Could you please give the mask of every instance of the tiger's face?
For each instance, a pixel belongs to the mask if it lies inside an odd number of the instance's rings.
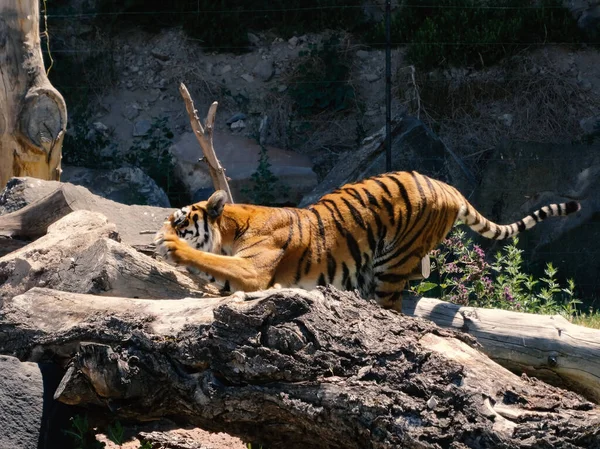
[[[227,195],[222,191],[217,191],[206,201],[200,202],[193,205],[184,207],[174,212],[169,218],[171,226],[180,239],[184,240],[192,247],[198,250],[215,253],[221,253],[221,237],[218,226],[218,222],[223,210]]]

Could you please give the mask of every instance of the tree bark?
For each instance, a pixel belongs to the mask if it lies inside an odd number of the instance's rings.
[[[600,331],[575,325],[558,315],[553,316],[529,314],[502,310],[465,307],[430,298],[412,298],[403,300],[402,312],[430,320],[442,327],[464,332],[476,337],[482,348],[482,352],[501,365],[517,373],[525,373],[543,380],[553,385],[577,391],[595,402],[600,404]]]
[[[272,447],[301,448],[593,448],[600,447],[600,409],[577,395],[526,377],[518,377],[491,361],[472,346],[473,342],[424,320],[408,317],[383,309],[352,294],[324,287],[311,292],[296,289],[272,290],[239,297],[163,301],[90,296],[36,288],[6,301],[0,316],[0,352],[13,354],[24,360],[38,361],[48,357],[62,361],[67,371],[54,397],[66,403],[108,408],[119,417],[144,420],[167,416],[214,431],[225,431]]]
[[[39,21],[39,4],[37,0],[3,0],[0,4],[0,72],[0,105],[0,188],[1,190],[12,176],[31,176],[43,179],[56,180],[60,178],[61,153],[63,137],[66,130],[67,116],[66,105],[62,96],[50,83],[45,72],[40,42]]]

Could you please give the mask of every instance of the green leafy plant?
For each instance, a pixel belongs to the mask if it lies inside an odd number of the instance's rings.
[[[279,183],[279,178],[272,173],[268,152],[265,146],[261,145],[258,168],[251,176],[251,186],[242,188],[241,192],[248,197],[250,201],[254,204],[269,206],[276,205],[276,201],[278,196],[287,196],[289,191],[289,187]],[[277,190],[278,195],[274,195]]]
[[[63,431],[68,435],[72,437],[75,449],[101,449],[105,447],[105,444],[96,440],[95,433],[93,429],[89,425],[87,417],[88,416],[76,415],[71,419],[71,428]]]
[[[428,0],[415,0],[399,8],[392,18],[391,30],[392,42],[399,44],[409,44],[407,58],[415,65],[426,68],[438,66],[478,66],[490,65],[529,46],[547,42],[573,42],[588,40],[577,27],[576,21],[559,0],[542,0],[534,3],[522,0],[501,0],[491,3],[480,0],[439,0],[435,2]],[[368,37],[373,43],[381,44],[385,42],[384,24],[380,23]]]
[[[121,423],[117,420],[114,424],[108,426],[107,431],[107,436],[109,440],[116,444],[120,446],[124,443],[124,437],[125,431]]]
[[[501,250],[495,254],[493,262],[488,262],[482,249],[467,238],[464,231],[457,229],[443,242],[440,248],[432,251],[434,277],[437,277],[437,282],[423,281],[415,287],[414,292],[421,294],[428,292],[448,301],[467,306],[488,307],[542,314],[550,314],[561,313],[571,318],[577,311],[577,304],[581,303],[575,296],[575,283],[569,279],[566,287],[562,287],[556,279],[557,270],[551,263],[547,264],[544,277],[537,279],[532,275],[523,272],[522,250],[517,247],[518,241],[516,237]]]
[[[297,67],[295,76],[292,77],[289,93],[295,103],[297,112],[303,116],[316,114],[326,110],[339,111],[347,108],[355,96],[353,87],[348,82],[350,67],[349,59],[340,49],[340,39],[338,35],[333,35],[321,44],[310,44],[308,49],[300,52],[301,61]]]
[[[175,207],[184,205],[190,202],[188,193],[184,185],[175,174],[175,164],[172,155],[169,150],[174,136],[167,123],[167,118],[155,118],[152,123],[149,130],[143,136],[137,137],[125,157],[125,162],[141,169],[156,182],[158,186],[162,188],[168,196],[171,203]]]

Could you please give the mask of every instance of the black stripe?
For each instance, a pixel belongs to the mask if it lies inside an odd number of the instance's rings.
[[[248,218],[245,223],[241,227],[236,221],[236,228],[235,232],[234,239],[235,240],[239,239],[248,229],[250,225],[249,220]]]
[[[388,213],[391,225],[394,226],[395,222],[393,205],[389,202],[386,198],[382,197],[382,201]]]
[[[569,201],[571,202],[567,202],[565,206],[565,214],[567,215],[577,211],[580,209],[580,206],[578,202],[574,201]]]
[[[361,254],[359,246],[357,242],[354,238],[351,233],[346,233],[346,237],[347,245],[356,265],[356,272],[358,273],[361,267]]]
[[[317,240],[317,263],[320,263],[321,259],[321,254],[323,246],[326,245],[326,240],[325,231],[322,219],[320,213],[315,209],[311,209],[311,210],[317,219],[318,226],[318,230],[320,239]]]
[[[366,208],[366,204],[362,198],[358,190],[352,187],[348,187],[344,189],[354,198],[360,203],[363,208]]]
[[[295,285],[299,282],[301,276],[301,272],[302,264],[308,253],[310,249],[310,247],[306,247],[303,252],[298,262],[298,263],[294,280]]]
[[[289,232],[288,237],[285,243],[282,245],[281,250],[282,254],[289,246],[289,245],[291,242],[294,232],[294,228],[292,220],[290,220],[291,222],[289,226]],[[288,215],[291,219],[291,215],[288,211]]]
[[[206,236],[208,236],[208,215],[206,210],[202,208],[204,227],[204,231]]]
[[[368,188],[363,188],[362,190],[366,195],[370,204],[377,207],[380,207],[380,205],[376,198],[375,197],[369,190]]]
[[[347,207],[356,223],[363,229],[366,229],[365,223],[360,213],[347,199],[343,198],[342,199],[342,200]]]
[[[546,217],[547,219],[547,213],[543,210],[541,208],[538,212],[540,220],[540,221],[545,219]]]
[[[367,236],[370,250],[372,252],[376,251],[377,243],[370,225],[367,225]]]
[[[334,276],[336,271],[337,265],[335,258],[329,253],[327,253],[327,267],[329,283],[333,283]]]
[[[309,252],[306,261],[305,269],[304,272],[306,276],[309,272],[312,264],[312,249],[309,248]],[[319,260],[317,263],[318,263],[321,261]],[[318,257],[319,257],[320,260],[320,254]]]
[[[223,290],[226,291],[230,291],[231,289],[229,280],[226,280],[224,284]]]
[[[528,216],[531,217],[537,224],[540,221],[539,217],[534,213],[533,213]]]
[[[345,235],[346,234],[346,230],[345,229],[342,225],[337,219],[335,215],[335,210],[330,208],[329,204],[324,204],[324,207],[328,210],[331,215],[331,217],[338,231],[341,235]]]
[[[325,286],[327,284],[324,276],[323,273],[321,273],[318,279],[317,285],[321,286]]]
[[[339,217],[339,219],[342,223],[346,221],[345,220],[339,208],[337,203],[335,201],[328,199],[326,199],[321,202],[325,205],[330,204],[332,204],[331,205]]]
[[[379,185],[387,194],[387,195],[391,196],[391,193],[387,185],[378,179],[373,179],[373,181]]]
[[[397,283],[401,281],[406,279],[406,277],[402,275],[391,273],[383,273],[377,276],[378,279],[383,282],[393,283]]]
[[[302,242],[303,236],[303,221],[301,216],[300,218],[299,212],[296,210],[295,209],[291,209],[292,212],[295,216],[297,220],[297,224],[299,233],[299,238],[300,242]]]
[[[399,179],[394,176],[390,176],[390,179],[395,182],[399,189],[400,194],[406,206],[406,214],[405,221],[408,222],[412,214],[412,205],[409,198],[408,193],[405,187]]]
[[[522,219],[517,222],[517,225],[519,232],[522,232],[526,230],[526,226]]]
[[[349,269],[346,263],[344,262],[342,262],[342,285],[344,285],[346,287],[348,283],[350,274]]]

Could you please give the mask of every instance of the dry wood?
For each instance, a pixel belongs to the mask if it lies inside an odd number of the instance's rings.
[[[227,193],[230,203],[234,203],[224,170],[215,154],[213,143],[213,134],[214,124],[218,102],[213,102],[210,107],[207,116],[204,128],[202,125],[192,99],[186,86],[182,82],[178,88],[184,100],[187,112],[189,116],[191,125],[201,147],[206,161],[208,165],[213,184],[216,190],[223,190]]]
[[[148,248],[153,243],[154,235],[139,231],[151,229],[159,230],[166,219],[175,210],[148,206],[126,205],[103,198],[93,194],[83,187],[77,186],[67,183],[47,183],[48,193],[37,201],[17,211],[0,216],[0,235],[30,239],[35,239],[45,234],[48,226],[75,210],[87,210],[99,212],[107,217],[111,223],[115,223],[120,236],[123,242],[134,247]],[[45,188],[42,181],[38,181],[36,188],[41,189]]]
[[[465,307],[430,298],[408,298],[403,300],[402,311],[407,314],[428,319],[440,326],[467,333],[477,338],[482,347],[482,351],[499,364],[515,372],[534,376],[554,385],[578,391],[600,404],[600,331],[575,325],[558,315],[551,316],[520,313],[502,310]]]
[[[94,212],[77,210],[48,227],[48,234],[35,241],[0,258],[0,301],[22,293],[35,286],[47,286],[66,291],[130,297],[163,298],[181,298],[187,296],[205,296],[203,287],[206,283],[191,277],[171,266],[140,253],[132,248],[119,242],[120,238],[115,225],[107,222],[106,217]]]
[[[1,190],[12,176],[31,176],[43,179],[58,180],[60,176],[61,152],[63,138],[66,130],[67,118],[66,105],[62,96],[50,83],[45,71],[40,43],[39,20],[39,1],[3,0],[0,4],[0,85],[4,86],[0,91],[0,188]]]
[[[0,352],[14,354],[23,360],[62,359],[67,371],[54,397],[66,403],[110,408],[118,417],[145,420],[166,416],[215,431],[225,431],[272,447],[357,448],[600,448],[600,410],[577,395],[506,371],[464,341],[426,321],[389,312],[350,293],[324,288],[310,292],[295,289],[271,290],[250,295],[251,302],[236,297],[171,301],[98,297],[37,288],[6,301],[0,319]]]

